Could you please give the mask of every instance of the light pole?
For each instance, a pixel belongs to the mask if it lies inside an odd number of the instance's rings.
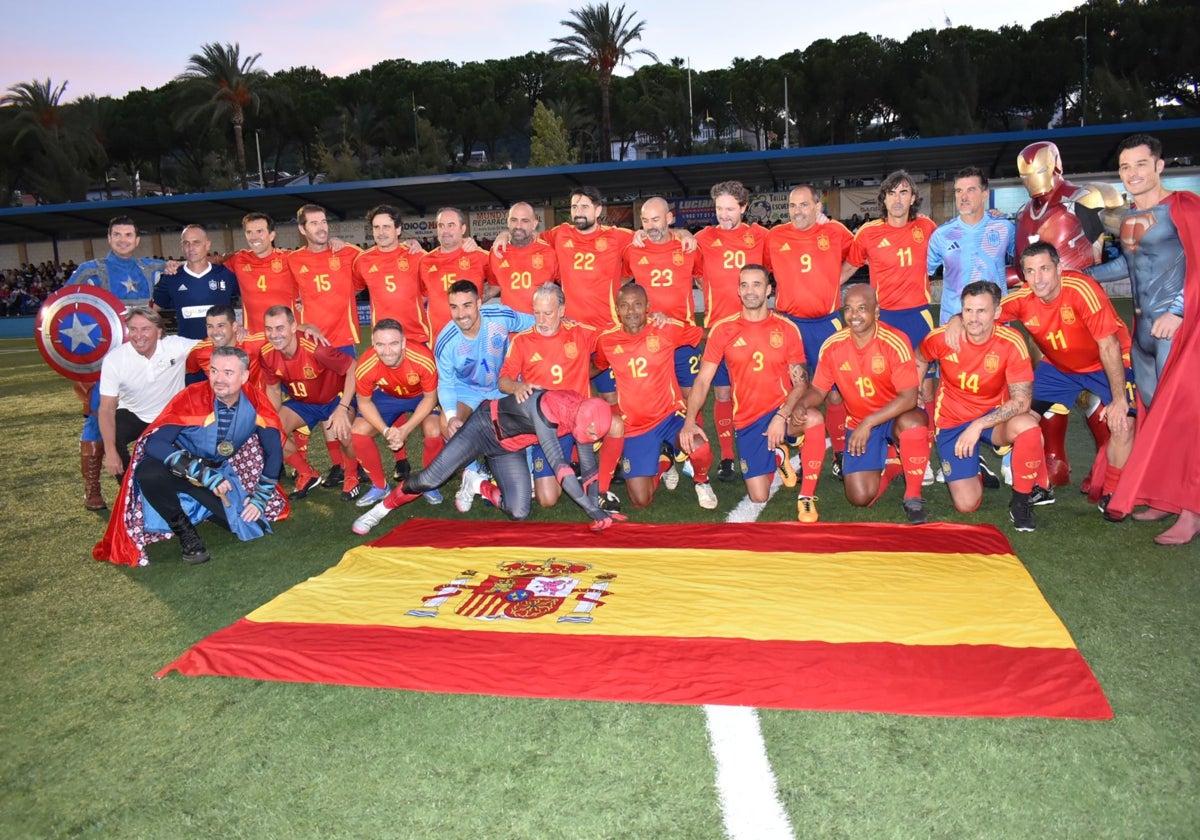
[[[265,178],[262,161],[260,135],[260,130],[255,129],[256,145],[258,167],[260,179],[260,188],[266,189]]]
[[[419,112],[425,110],[423,106],[418,106],[415,100],[415,91],[412,94],[412,109],[414,125],[414,145],[415,151],[418,157],[420,152],[419,145]]]
[[[786,74],[784,77],[784,97],[783,95],[784,103],[783,125],[784,131],[782,148],[786,149],[789,148],[790,122],[790,116],[788,98],[788,78]]]
[[[1082,42],[1082,72],[1080,102],[1080,126],[1086,125],[1086,112],[1088,96],[1088,68],[1088,48],[1087,25],[1088,20],[1085,15],[1084,22],[1084,34],[1081,36],[1075,36],[1074,40]]]

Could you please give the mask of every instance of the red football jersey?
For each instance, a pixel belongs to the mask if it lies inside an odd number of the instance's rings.
[[[693,290],[693,278],[700,275],[702,268],[702,258],[698,249],[686,254],[678,241],[672,238],[669,242],[658,244],[647,241],[643,247],[628,246],[624,251],[622,273],[624,277],[631,277],[646,290],[650,312],[662,313],[673,319],[689,324],[696,324]]]
[[[950,428],[974,421],[1010,399],[1009,385],[1033,381],[1033,373],[1024,337],[1010,327],[997,324],[992,336],[982,344],[974,344],[964,335],[959,352],[953,352],[945,342],[943,326],[930,332],[920,344],[919,353],[926,361],[939,361],[941,379],[935,403],[934,424],[939,429]]]
[[[586,397],[590,396],[590,367],[598,332],[588,325],[563,323],[554,335],[545,337],[532,328],[512,335],[500,374],[548,390],[572,390]]]
[[[437,390],[438,378],[435,361],[431,351],[421,344],[406,342],[404,353],[395,369],[387,367],[378,356],[374,348],[368,349],[356,365],[356,393],[363,397],[370,397],[377,390],[391,397],[402,399],[417,397]]]
[[[333,347],[356,345],[359,340],[357,310],[352,272],[353,261],[361,252],[355,246],[345,245],[336,252],[329,248],[320,252],[313,252],[304,247],[288,254],[288,262],[296,281],[304,322],[316,325]]]
[[[833,314],[840,309],[840,281],[842,266],[848,255],[853,236],[841,222],[832,221],[824,224],[817,224],[806,230],[798,230],[790,223],[770,229],[767,242],[766,259],[776,281],[776,310],[799,318],[819,318]]]
[[[902,391],[918,388],[917,369],[909,340],[905,334],[881,322],[876,322],[875,334],[863,348],[858,347],[849,328],[840,329],[822,345],[820,356],[812,381],[813,386],[827,393],[835,385],[844,399],[847,411],[847,428],[856,428],[861,419],[887,405]]]
[[[719,320],[739,314],[742,306],[738,291],[741,269],[748,265],[758,264],[765,265],[765,252],[768,230],[758,224],[748,225],[744,223],[732,230],[725,230],[717,226],[708,227],[696,234],[697,249],[701,256],[702,285],[705,302],[705,324],[711,327]]]
[[[407,340],[427,345],[430,343],[430,329],[422,298],[420,283],[419,264],[422,255],[411,255],[403,245],[385,253],[376,246],[361,253],[353,262],[352,274],[356,290],[368,289],[370,300],[372,326],[385,318],[395,319],[402,325]]]
[[[631,437],[649,431],[671,413],[685,408],[675,377],[674,352],[678,346],[696,346],[703,340],[703,332],[699,327],[669,320],[663,327],[649,324],[636,335],[631,335],[619,326],[614,326],[598,335],[595,363],[599,370],[611,368],[616,380],[618,400],[626,426],[626,436]]]
[[[732,390],[735,426],[741,428],[749,425],[769,412],[779,411],[792,387],[789,365],[804,365],[805,359],[802,338],[796,325],[785,317],[772,313],[763,321],[748,321],[740,314],[718,321],[711,327],[702,358],[704,362],[719,363],[723,358],[728,368]]]
[[[275,247],[267,256],[260,258],[249,250],[238,251],[224,263],[237,277],[243,313],[243,326],[250,333],[263,332],[265,311],[274,305],[282,305],[295,310],[298,292],[287,258],[289,252]]]
[[[929,217],[920,216],[900,227],[892,226],[884,220],[873,220],[860,227],[856,233],[847,260],[855,266],[868,265],[871,286],[875,289],[880,308],[888,310],[902,310],[927,306],[931,301],[931,293],[927,270],[927,252],[929,237],[937,226]]]
[[[509,244],[502,258],[495,253],[489,254],[488,275],[490,281],[500,289],[500,299],[502,303],[519,312],[532,313],[532,296],[538,287],[557,279],[558,273],[557,258],[553,248],[543,239],[539,237],[522,249]]]
[[[482,301],[486,279],[488,256],[486,251],[478,250],[468,253],[460,247],[449,253],[437,248],[420,258],[421,294],[427,298],[428,309],[427,313],[431,332],[431,342],[435,342],[439,333],[451,321],[448,299],[448,289],[457,280],[470,280],[476,285]]]
[[[554,247],[558,263],[559,276],[566,298],[566,317],[602,330],[616,321],[615,300],[622,281],[622,253],[632,240],[633,232],[627,229],[597,225],[591,232],[584,234],[570,224],[563,223],[547,232],[545,238]]]
[[[249,357],[249,375],[248,386],[260,389],[264,388],[261,360],[262,350],[268,343],[263,333],[249,335],[236,345],[245,351]],[[210,339],[204,339],[194,345],[186,360],[186,373],[191,374],[203,372],[207,376],[209,372],[214,346]]]
[[[1128,367],[1131,342],[1128,330],[1117,314],[1111,302],[1095,280],[1085,275],[1064,270],[1061,293],[1053,302],[1043,303],[1026,284],[1003,299],[1001,322],[1017,320],[1024,325],[1046,359],[1059,370],[1066,373],[1088,373],[1103,370],[1097,341],[1117,333],[1122,354]]]
[[[263,379],[266,385],[282,385],[292,398],[310,404],[325,404],[341,394],[345,381],[345,374],[354,363],[354,359],[330,345],[318,345],[304,335],[297,335],[297,350],[290,359],[272,345],[268,344],[262,350]]]

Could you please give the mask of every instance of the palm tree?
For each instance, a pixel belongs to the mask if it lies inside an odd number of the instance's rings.
[[[90,164],[103,153],[94,137],[72,117],[71,110],[76,106],[61,103],[68,83],[55,86],[48,79],[14,84],[0,99],[0,108],[11,109],[4,140],[13,150],[20,165],[15,183],[49,203],[85,199],[88,184],[86,169],[95,169]]]
[[[614,69],[619,65],[628,63],[632,56],[642,54],[657,62],[658,58],[651,50],[630,48],[631,43],[641,40],[644,21],[634,22],[634,14],[626,15],[624,3],[613,11],[607,2],[602,4],[589,4],[579,10],[571,10],[572,19],[560,21],[573,33],[565,37],[551,39],[554,45],[549,54],[555,58],[577,59],[584,62],[588,68],[597,72],[601,95],[602,160],[611,160],[611,134],[610,89]]]
[[[186,92],[200,100],[180,114],[180,123],[187,123],[205,117],[214,125],[227,118],[233,125],[238,171],[242,189],[247,189],[247,169],[243,135],[245,114],[248,109],[258,110],[260,103],[260,89],[269,78],[265,71],[254,66],[261,53],[243,59],[240,55],[240,45],[211,43],[203,46],[201,52],[191,56],[186,71],[175,78],[184,84]]]
[[[12,86],[0,100],[0,107],[14,107],[18,113],[17,120],[22,124],[14,140],[18,142],[28,134],[43,135],[40,141],[45,142],[45,135],[49,135],[54,141],[58,140],[62,122],[60,104],[68,83],[54,87],[48,77],[44,82],[39,80],[18,83]]]

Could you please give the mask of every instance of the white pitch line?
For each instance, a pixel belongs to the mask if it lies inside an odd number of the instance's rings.
[[[788,817],[779,799],[776,779],[768,759],[756,708],[708,705],[704,709],[712,753],[716,764],[716,784],[726,835],[731,840],[794,840],[794,833]],[[726,522],[755,522],[767,503],[754,503],[746,496],[728,514]],[[782,485],[777,474],[770,487],[768,502]]]
[[[795,840],[790,821],[778,797],[776,780],[768,759],[756,709],[750,707],[710,706],[704,707],[712,751],[716,762],[716,781],[726,835],[732,840]]]

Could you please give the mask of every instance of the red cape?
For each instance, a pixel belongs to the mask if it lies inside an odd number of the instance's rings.
[[[1185,255],[1184,317],[1159,380],[1153,403],[1137,430],[1132,452],[1108,507],[1118,513],[1129,513],[1138,505],[1149,505],[1158,509],[1177,513],[1184,509],[1200,512],[1200,405],[1200,197],[1190,192],[1176,191],[1168,199],[1172,221],[1177,227]]]
[[[140,521],[141,497],[134,486],[133,476],[135,466],[141,459],[146,436],[163,425],[201,425],[213,412],[214,393],[208,381],[189,386],[172,398],[154,422],[149,425],[136,444],[130,466],[126,471],[104,535],[92,550],[93,559],[131,566],[144,565],[144,546],[162,537],[142,531],[130,517]],[[257,389],[247,388],[242,391],[266,425],[279,431],[282,442],[283,436],[279,416],[264,393]],[[286,496],[277,489],[277,496],[281,503],[279,515],[271,517],[272,521],[282,521],[290,514],[290,508]]]

